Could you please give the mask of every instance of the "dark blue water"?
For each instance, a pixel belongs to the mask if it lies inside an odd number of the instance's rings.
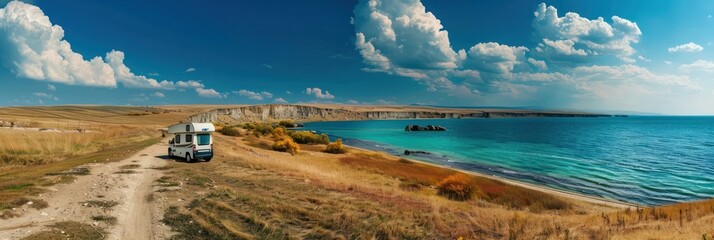
[[[512,119],[446,119],[322,122],[306,123],[305,128],[342,138],[350,145],[402,155],[405,149],[427,151],[432,154],[416,155],[419,159],[435,163],[579,193],[638,204],[655,205],[714,197],[714,117],[630,117],[626,118],[534,118]],[[407,124],[440,125],[449,128],[447,132],[407,132],[403,130]]]

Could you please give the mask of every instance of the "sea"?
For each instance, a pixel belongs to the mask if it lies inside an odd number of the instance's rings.
[[[710,198],[714,198],[714,117],[630,116],[626,117],[570,118],[493,118],[381,120],[321,122],[304,123],[306,129],[328,134],[332,139],[341,138],[347,145],[384,152],[398,156],[405,156],[405,150],[428,152],[406,156],[422,161],[586,195],[641,205],[658,205]],[[409,132],[404,130],[406,125],[439,125],[449,129],[443,132],[431,131]]]

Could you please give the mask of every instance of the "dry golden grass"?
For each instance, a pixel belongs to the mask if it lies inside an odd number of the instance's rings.
[[[96,128],[88,132],[43,132],[30,130],[0,129],[0,167],[4,165],[35,165],[48,163],[63,160],[69,157],[78,156],[111,148],[117,145],[141,141],[149,138],[153,135],[159,135],[154,130],[147,128],[109,125]]]
[[[305,239],[454,239],[461,237],[468,239],[702,239],[702,234],[712,238],[714,214],[711,209],[714,201],[690,205],[675,205],[656,209],[673,217],[683,208],[683,226],[679,226],[678,217],[636,221],[637,209],[626,210],[556,197],[552,195],[490,179],[468,175],[475,189],[473,200],[455,201],[439,196],[435,186],[455,171],[382,154],[353,149],[346,155],[323,154],[318,148],[292,155],[251,147],[239,138],[216,136],[217,149],[222,149],[210,164],[194,165],[173,162],[165,182],[172,182],[176,179],[187,179],[191,183],[180,189],[158,192],[164,197],[189,199],[190,204],[173,206],[165,215],[165,222],[179,233],[176,238],[208,239],[212,238],[265,239],[292,238]],[[568,207],[546,206],[551,202],[542,200],[565,201]],[[246,137],[255,141],[267,141],[266,138]],[[625,226],[618,225],[617,216],[625,222]],[[416,189],[405,188],[404,185],[417,185]]]
[[[32,195],[43,193],[45,187],[53,184],[71,181],[75,175],[87,175],[89,169],[77,167],[83,164],[118,160],[157,142],[161,136],[158,127],[164,127],[175,118],[182,115],[177,110],[167,111],[155,108],[84,106],[61,106],[59,107],[42,107],[0,108],[0,120],[6,122],[14,122],[17,128],[0,128],[0,211],[13,207],[15,202]],[[38,131],[38,128],[60,129],[58,131]],[[77,132],[80,127],[84,132]]]

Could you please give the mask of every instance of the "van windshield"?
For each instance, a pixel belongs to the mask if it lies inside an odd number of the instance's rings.
[[[209,145],[210,143],[210,134],[198,134],[197,137],[198,141],[198,145]]]

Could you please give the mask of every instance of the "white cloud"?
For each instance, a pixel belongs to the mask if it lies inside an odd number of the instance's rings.
[[[347,101],[347,104],[355,105],[359,105],[359,102],[355,100],[351,100],[351,99]]]
[[[681,52],[700,52],[704,50],[705,49],[701,46],[692,42],[691,42],[689,43],[688,43],[668,48],[668,52],[672,53]]]
[[[160,98],[164,98],[166,96],[162,93],[160,92],[156,92],[152,94],[152,96]]]
[[[528,50],[528,48],[520,46],[521,47],[513,47],[492,42],[488,43],[479,43],[470,48],[468,52],[468,58],[465,63],[466,65],[473,64],[472,66],[476,69],[494,73],[507,74],[513,71],[515,65],[525,63],[525,54]]]
[[[324,95],[323,92],[320,88],[306,88],[306,89],[305,93],[308,95],[313,95],[318,98],[321,99],[334,99],[334,96],[327,91],[324,91]]]
[[[670,61],[665,60],[664,63],[668,65],[671,65],[673,63]]]
[[[106,54],[105,60],[114,71],[114,74],[117,82],[121,82],[125,87],[136,88],[144,88],[167,89],[174,89],[174,82],[168,81],[167,80],[159,81],[158,80],[139,75],[135,75],[124,63],[125,56],[123,52],[114,50],[113,50]]]
[[[243,90],[243,89],[239,91],[234,91],[232,92],[241,95],[239,96],[244,96],[254,100],[262,100],[266,98],[272,98],[273,96],[273,94],[269,92],[265,91],[259,92],[255,92],[247,90]]]
[[[581,59],[585,56],[606,55],[612,55],[621,59],[626,60],[637,51],[631,45],[638,42],[642,34],[637,24],[626,19],[615,16],[611,17],[612,23],[607,23],[602,17],[592,20],[581,17],[578,13],[568,12],[562,17],[558,17],[558,10],[554,7],[541,3],[534,13],[535,17],[532,24],[536,34],[544,40],[535,51],[541,53],[546,57],[563,60],[568,59]]]
[[[537,69],[542,70],[548,70],[548,68],[546,62],[541,60],[537,60],[533,58],[528,58],[527,61],[532,65],[536,67]]]
[[[5,42],[0,48],[3,53],[3,60],[13,66],[16,76],[37,80],[56,82],[73,85],[80,85],[110,87],[116,87],[116,82],[111,67],[104,62],[101,57],[95,57],[90,60],[84,60],[82,55],[73,51],[69,43],[64,39],[64,31],[61,26],[52,24],[49,19],[39,7],[17,1],[12,1],[0,10],[0,37]]]
[[[277,98],[273,101],[276,103],[288,103],[288,101],[287,101],[282,98]]]
[[[48,90],[52,91],[56,91],[56,87],[53,85],[52,84],[48,84]]]
[[[640,55],[640,56],[637,57],[638,60],[646,62],[651,62],[651,59],[646,58]]]
[[[227,96],[224,94],[222,94],[213,89],[197,88],[195,90],[198,94],[198,95],[202,97],[213,98],[223,98]]]
[[[160,76],[160,74],[156,72],[150,72],[152,73],[148,73],[147,75],[152,76],[156,76],[156,77]]]
[[[665,86],[676,86],[694,90],[700,90],[701,86],[697,83],[689,79],[689,76],[682,76],[666,74],[662,75],[654,73],[645,68],[639,66],[627,64],[628,65],[614,66],[600,66],[596,65],[592,66],[582,66],[574,68],[574,74],[578,80],[582,82],[589,81],[610,81],[616,83],[627,81],[638,83],[653,83]]]
[[[384,65],[392,65],[396,68],[429,69],[449,69],[456,68],[460,57],[451,47],[447,31],[443,30],[441,23],[431,12],[427,12],[423,4],[419,1],[400,1],[366,0],[358,3],[354,10],[355,15],[356,45],[366,63],[381,69],[386,69]]]
[[[271,69],[273,68],[273,66],[268,64],[261,64],[262,66],[266,68]]]
[[[396,105],[396,102],[382,99],[379,99],[375,101],[372,103],[375,105]]]
[[[190,67],[186,69],[185,72],[192,72],[196,71],[196,69],[192,67]]]
[[[123,52],[114,50],[108,52],[104,58],[97,56],[88,61],[83,59],[82,55],[73,51],[69,42],[64,39],[64,32],[61,26],[52,24],[49,19],[40,8],[29,4],[13,0],[0,10],[0,40],[8,42],[0,46],[0,50],[3,54],[0,59],[12,67],[17,76],[37,80],[56,82],[72,85],[79,85],[109,87],[117,87],[117,82],[122,83],[124,87],[135,88],[171,89],[182,88],[204,88],[203,84],[193,81],[185,82],[181,81],[175,82],[165,80],[161,81],[132,73],[124,63],[125,56]],[[49,90],[56,89],[54,85],[50,85]],[[149,74],[159,76],[156,72]]]
[[[39,92],[35,92],[37,93],[33,93],[34,96],[47,99],[55,100],[56,101],[60,99],[51,94]]]
[[[203,88],[205,87],[204,84],[194,80],[189,80],[187,81],[177,81],[175,84],[176,87],[181,88]]]
[[[714,73],[714,61],[698,60],[690,64],[685,64],[680,66],[680,69],[686,71],[701,71],[709,73]]]

